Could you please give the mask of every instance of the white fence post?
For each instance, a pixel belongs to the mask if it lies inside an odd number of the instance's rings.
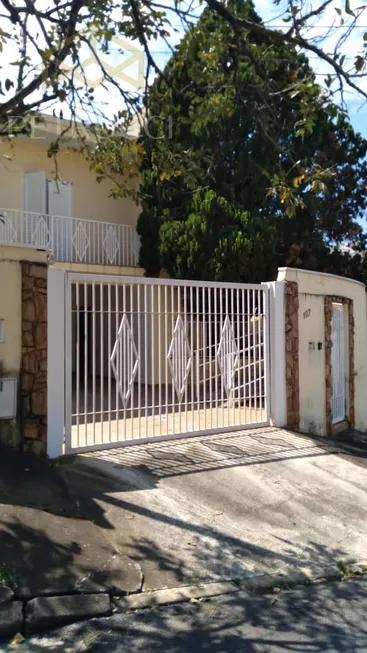
[[[270,409],[271,425],[279,427],[284,427],[286,423],[286,387],[285,364],[285,317],[284,284],[281,282],[270,282],[265,284],[269,289],[269,302],[270,332],[269,336],[270,342]]]
[[[47,353],[48,357],[47,374],[47,400],[48,404],[47,433],[47,455],[51,458],[55,458],[63,454],[64,428],[64,376],[65,354],[65,270],[48,267],[47,315]]]

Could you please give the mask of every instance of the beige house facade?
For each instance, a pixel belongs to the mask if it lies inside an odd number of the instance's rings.
[[[0,244],[29,247],[48,250],[54,261],[92,265],[117,265],[121,267],[138,267],[138,241],[136,233],[136,224],[140,207],[130,198],[114,199],[111,195],[112,180],[107,179],[97,183],[88,161],[78,150],[81,135],[70,132],[60,143],[60,150],[56,161],[48,156],[48,148],[62,130],[66,129],[68,122],[47,117],[46,123],[34,124],[29,136],[21,135],[11,140],[3,140],[0,145]]]
[[[124,198],[116,200],[109,196],[111,183],[107,180],[96,184],[95,175],[89,169],[89,165],[85,158],[80,153],[64,148],[58,156],[58,174],[61,179],[58,190],[54,181],[55,175],[55,164],[52,158],[48,158],[47,154],[48,140],[34,139],[27,137],[19,137],[13,141],[0,144],[1,157],[0,162],[0,207],[18,210],[33,210],[25,205],[28,178],[33,184],[40,185],[40,181],[44,175],[45,181],[51,184],[55,196],[59,190],[60,196],[47,198],[51,204],[49,213],[53,214],[52,207],[63,209],[63,215],[77,219],[83,219],[135,226],[139,210],[135,203],[128,198]],[[70,186],[67,193],[63,190],[63,185]],[[35,176],[26,178],[31,174]]]
[[[139,245],[136,229],[139,206],[130,198],[112,198],[110,190],[113,181],[107,180],[97,183],[95,174],[90,170],[89,163],[78,150],[81,131],[70,130],[61,142],[56,166],[54,159],[48,156],[48,147],[68,126],[67,121],[45,116],[42,122],[33,122],[30,135],[0,140],[0,377],[4,380],[0,394],[0,437],[7,442],[18,441],[20,424],[28,419],[28,436],[32,437],[36,431],[33,422],[39,420],[39,428],[45,430],[47,370],[47,270],[50,265],[72,272],[132,276],[142,276],[144,272],[138,265]],[[24,402],[21,397],[30,392],[34,394],[33,404],[30,396]],[[32,323],[38,317],[38,326]]]

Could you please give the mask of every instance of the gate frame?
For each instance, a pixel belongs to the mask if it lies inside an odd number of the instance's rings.
[[[285,330],[284,307],[284,284],[280,282],[253,284],[213,282],[208,281],[199,283],[207,288],[260,289],[264,291],[264,315],[265,323],[264,336],[265,410],[267,419],[263,422],[201,430],[193,432],[147,437],[136,440],[100,444],[71,449],[71,388],[68,382],[71,371],[71,337],[72,333],[71,288],[73,281],[91,281],[99,283],[119,283],[160,286],[171,285],[177,287],[196,287],[199,282],[192,280],[173,280],[92,273],[75,273],[51,267],[48,271],[48,390],[48,417],[47,454],[51,459],[66,454],[71,455],[76,453],[155,442],[229,432],[265,426],[284,426],[285,414]]]
[[[52,267],[48,267],[47,299],[47,345],[48,349],[47,374],[47,401],[48,405],[47,424],[47,454],[49,458],[55,458],[61,456],[64,452],[65,383],[65,270]]]

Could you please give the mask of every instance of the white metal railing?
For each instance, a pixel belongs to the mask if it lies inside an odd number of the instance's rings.
[[[55,260],[105,265],[138,266],[138,237],[135,227],[126,225],[68,217],[37,213],[12,209],[0,209],[0,245],[15,245],[49,250],[53,256]]]

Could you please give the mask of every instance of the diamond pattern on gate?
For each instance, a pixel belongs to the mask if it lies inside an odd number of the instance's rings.
[[[118,386],[120,396],[125,409],[130,397],[133,384],[139,368],[140,358],[133,337],[129,322],[126,314],[124,313],[118,330],[117,337],[110,359],[111,368]]]
[[[239,355],[231,322],[227,314],[222,330],[220,342],[217,351],[216,356],[225,389],[228,397],[231,394],[234,388],[234,384],[235,374],[237,370],[239,361]]]
[[[82,262],[85,258],[86,253],[89,247],[90,241],[87,234],[83,222],[78,222],[75,232],[72,239],[73,244],[75,248],[75,252],[77,257]]]
[[[0,240],[2,244],[12,244],[16,242],[16,232],[14,228],[12,218],[5,212],[0,213]]]
[[[43,249],[51,248],[52,242],[51,235],[47,225],[46,219],[43,215],[37,218],[37,223],[33,231],[32,236],[32,243],[38,248],[45,248]]]
[[[192,361],[192,357],[189,343],[187,338],[186,331],[181,316],[178,316],[173,333],[172,339],[167,354],[167,360],[172,374],[174,387],[179,401],[181,401],[186,387]]]
[[[111,264],[116,262],[116,256],[120,248],[118,240],[116,236],[116,230],[111,226],[109,226],[105,237],[103,241],[103,246],[105,250],[108,260]]]

